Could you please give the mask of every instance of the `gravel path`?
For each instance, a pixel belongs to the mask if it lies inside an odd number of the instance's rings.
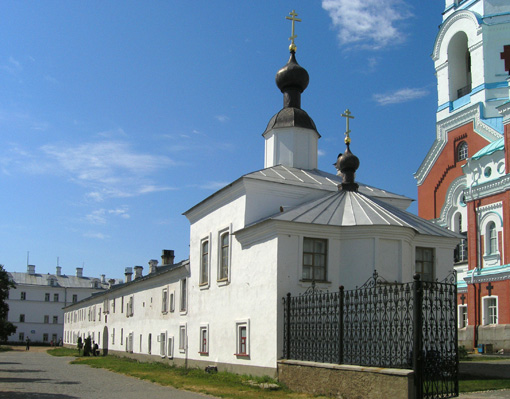
[[[71,357],[54,357],[34,348],[29,351],[14,351],[0,353],[0,399],[134,399],[205,399],[214,397],[178,390],[118,374],[102,369],[95,369],[85,365],[70,365]]]

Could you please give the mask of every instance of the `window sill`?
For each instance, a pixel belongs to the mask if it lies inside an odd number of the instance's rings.
[[[205,282],[207,283],[201,283],[199,284],[199,288],[200,290],[204,290],[209,288],[209,282]]]
[[[246,353],[236,353],[234,354],[236,357],[249,358],[250,356],[250,355]]]
[[[302,283],[311,283],[315,282],[317,284],[331,284],[331,281],[323,280],[304,279],[303,279],[298,280]]]
[[[217,280],[218,287],[219,286],[224,286],[229,284],[230,282],[228,278],[229,277]]]
[[[207,352],[197,352],[202,356],[207,356],[210,354]]]

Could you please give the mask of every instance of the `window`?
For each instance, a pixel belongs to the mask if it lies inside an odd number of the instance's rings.
[[[170,312],[174,312],[175,308],[175,296],[174,292],[172,292],[170,293],[169,302],[170,308]]]
[[[45,301],[48,302],[50,301],[50,293],[45,293]]]
[[[204,240],[201,244],[201,251],[200,274],[200,285],[207,285],[209,281],[208,279],[209,277],[209,269],[208,265],[209,251],[209,242],[208,240]]]
[[[112,345],[116,344],[115,343],[115,328],[113,328],[112,333]]]
[[[229,276],[229,244],[230,236],[228,231],[220,235],[220,257],[218,279],[221,280],[228,280]]]
[[[180,311],[182,312],[186,312],[187,308],[187,281],[185,278],[181,280],[180,289]]]
[[[498,324],[497,297],[492,296],[483,298],[483,321],[484,325],[493,324]]]
[[[26,292],[21,292],[20,295],[20,299],[22,300],[26,300]]]
[[[112,301],[112,312],[115,313],[115,301],[116,303],[115,297]]]
[[[162,332],[164,333],[160,333],[159,342],[160,340],[160,355],[161,357],[165,357],[166,355],[166,332]]]
[[[58,316],[53,316],[53,324],[58,324]]]
[[[169,308],[168,303],[169,298],[168,295],[168,289],[166,288],[162,290],[162,313],[167,313]]]
[[[307,238],[305,237],[303,241],[303,271],[302,276],[303,280],[307,280],[326,281],[327,252],[327,239]]]
[[[43,342],[48,342],[48,337],[49,337],[48,333],[44,333],[43,336]]]
[[[434,277],[434,249],[430,248],[416,247],[416,261],[415,265],[416,269],[416,273],[420,275],[422,281],[433,281]]]
[[[72,301],[74,303],[76,303],[78,301],[78,297],[77,294],[73,294]]]
[[[464,160],[468,158],[468,146],[467,142],[463,141],[458,145],[457,150],[457,160],[460,161]]]
[[[122,297],[121,300],[121,313],[125,312],[124,311],[124,297]]]
[[[59,300],[59,295],[60,294],[56,293],[54,295],[54,302],[58,302]]]
[[[44,323],[47,324],[49,323],[49,315],[44,315]]]
[[[458,308],[458,318],[459,328],[463,328],[467,327],[468,323],[467,314],[467,305],[460,305]]]
[[[25,316],[24,314],[20,314],[19,318],[19,322],[21,323],[25,322]]]
[[[18,337],[18,341],[22,342],[23,340],[24,342],[25,336],[24,338],[24,333],[22,332],[20,332]]]
[[[494,222],[490,222],[487,226],[486,234],[487,238],[487,251],[486,249],[487,254],[496,254],[498,251],[498,240],[496,226]]]
[[[167,350],[167,356],[169,359],[173,358],[173,349],[174,341],[173,337],[168,337]]]
[[[121,345],[123,345],[123,328],[121,328],[121,332],[120,341]]]
[[[148,335],[148,354],[151,354],[152,344],[152,335],[150,332]]]
[[[130,317],[133,316],[134,312],[134,296],[130,296],[127,303],[126,304],[126,317]]]
[[[248,320],[244,321],[236,322],[236,356],[249,356],[249,321]]]
[[[52,340],[55,346],[57,344],[57,340],[58,338],[57,334],[52,334]]]
[[[179,351],[181,352],[185,352],[186,348],[186,325],[180,325],[179,330]]]
[[[203,355],[207,355],[209,351],[208,340],[209,342],[208,331],[208,326],[201,326],[200,329],[200,335],[199,333],[200,338],[199,349],[200,347],[199,353]]]

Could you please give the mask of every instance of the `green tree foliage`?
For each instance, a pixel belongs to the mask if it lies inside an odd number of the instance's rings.
[[[6,341],[8,337],[16,332],[16,327],[12,323],[7,321],[8,315],[9,307],[6,301],[8,298],[10,288],[15,288],[14,282],[10,280],[8,275],[3,266],[4,265],[0,265],[0,341]]]

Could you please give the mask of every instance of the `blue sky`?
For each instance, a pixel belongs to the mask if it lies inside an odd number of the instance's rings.
[[[345,120],[339,116],[348,107],[356,118],[351,123],[352,150],[362,161],[356,180],[417,199],[414,175],[435,138],[436,81],[430,56],[445,2],[438,0],[408,2],[399,0],[159,1],[4,1],[0,3],[0,177],[0,262],[9,271],[26,271],[27,251],[38,273],[54,272],[58,257],[63,273],[72,274],[82,265],[86,276],[122,277],[125,266],[146,265],[150,259],[160,259],[162,249],[175,249],[176,261],[189,257],[189,223],[182,213],[210,194],[244,174],[263,168],[265,143],[261,135],[271,117],[282,108],[283,99],[273,80],[276,73],[287,61],[291,25],[285,18],[294,8],[302,21],[296,24],[297,61],[310,73],[310,83],[302,98],[302,107],[313,118],[321,135],[319,169],[335,173],[332,164],[344,149]]]

